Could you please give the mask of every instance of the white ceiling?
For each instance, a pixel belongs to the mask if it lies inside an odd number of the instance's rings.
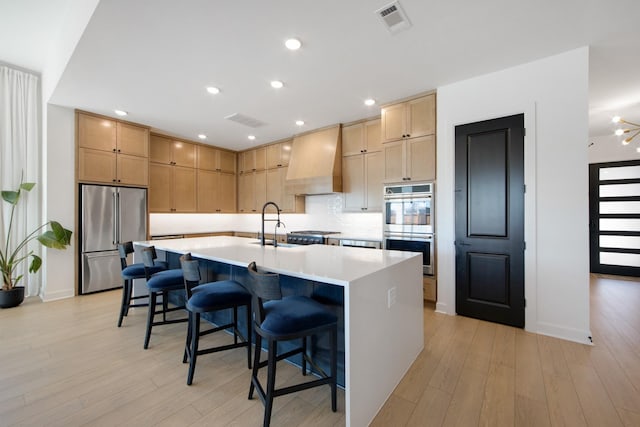
[[[290,136],[299,132],[379,114],[379,106],[365,107],[362,100],[369,97],[385,103],[457,81],[524,63],[590,44],[590,136],[608,135],[612,132],[611,115],[618,114],[633,121],[640,121],[640,32],[640,3],[636,0],[548,0],[526,1],[500,0],[471,1],[399,0],[413,25],[408,30],[391,35],[374,12],[391,0],[247,0],[243,1],[101,0],[49,102],[113,116],[116,108],[130,112],[127,120],[142,123],[172,134],[196,141],[198,132],[206,134],[211,144],[239,150]],[[56,31],[56,19],[71,0],[0,0],[0,39],[15,41],[0,44],[0,60],[40,71],[48,42]],[[234,112],[249,115],[267,124],[254,130],[223,118]],[[282,42],[292,36],[300,38],[304,46],[298,52],[287,51]],[[268,83],[275,78],[286,84],[281,90],[272,89]],[[210,84],[223,90],[214,97],[204,90]],[[297,118],[307,122],[302,129],[293,124]],[[258,137],[253,143],[246,138],[251,132]]]

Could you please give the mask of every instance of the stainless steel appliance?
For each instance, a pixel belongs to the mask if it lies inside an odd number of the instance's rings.
[[[389,250],[397,250],[419,252],[423,254],[423,275],[434,275],[434,243],[433,198],[434,183],[413,183],[402,185],[389,185],[384,187],[383,232],[383,248]]]
[[[332,232],[313,230],[305,230],[303,231],[293,231],[287,234],[287,243],[292,244],[306,245],[317,244],[327,244],[327,240],[329,235],[334,234],[339,234],[336,232]]]
[[[340,239],[340,246],[349,247],[357,247],[375,249],[381,249],[381,243],[378,241],[363,240],[355,239]]]
[[[80,192],[80,233],[79,238],[81,243],[80,276],[80,293],[83,294],[110,289],[122,286],[120,261],[117,246],[119,242],[146,240],[147,236],[147,194],[146,189],[105,186],[95,185],[81,185]]]

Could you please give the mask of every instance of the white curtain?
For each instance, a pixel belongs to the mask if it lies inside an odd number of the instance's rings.
[[[24,182],[35,182],[36,186],[30,192],[22,194],[22,199],[13,219],[12,240],[14,244],[43,223],[41,211],[42,189],[41,175],[40,100],[40,80],[39,76],[0,64],[0,190],[16,190],[24,173]],[[19,285],[25,286],[25,295],[39,295],[41,288],[40,274],[28,274],[29,261],[21,264],[19,273],[24,275]],[[9,223],[10,205],[2,200],[2,208],[0,212],[0,241],[4,246]],[[36,240],[29,247],[36,255],[41,255],[41,246]]]

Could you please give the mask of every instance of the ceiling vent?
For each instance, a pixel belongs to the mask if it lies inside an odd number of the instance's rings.
[[[235,113],[228,116],[224,117],[225,119],[253,128],[257,128],[267,124],[259,120],[239,113]]]
[[[411,24],[406,14],[397,0],[379,9],[375,12],[385,24],[390,33],[396,33],[402,30],[409,28]]]

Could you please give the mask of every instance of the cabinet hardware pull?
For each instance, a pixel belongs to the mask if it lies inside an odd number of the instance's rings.
[[[120,153],[121,151],[122,150],[118,149],[117,152]]]
[[[116,149],[114,147],[112,151],[115,152],[116,152]]]

